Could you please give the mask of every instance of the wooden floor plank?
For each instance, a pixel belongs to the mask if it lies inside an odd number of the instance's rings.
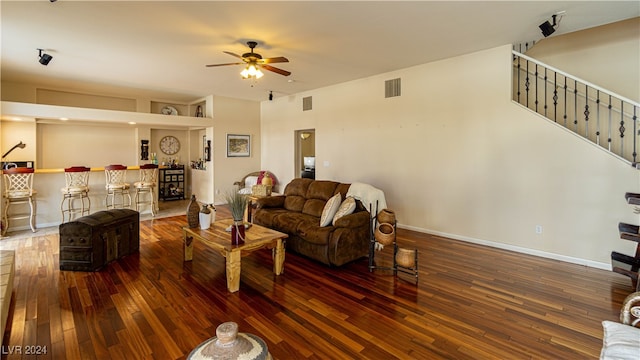
[[[602,320],[617,321],[622,300],[633,290],[627,278],[615,273],[399,229],[396,236],[401,246],[419,249],[419,277],[417,285],[411,276],[396,277],[389,271],[379,270],[369,271],[367,258],[337,268],[328,267],[292,253],[287,253],[284,274],[273,276],[271,251],[257,251],[242,259],[240,290],[236,293],[227,292],[224,258],[201,243],[195,242],[193,262],[182,262],[182,228],[186,223],[185,215],[141,221],[140,253],[125,257],[94,273],[59,271],[59,236],[54,232],[0,240],[0,249],[16,249],[16,268],[13,303],[3,344],[16,346],[37,345],[47,346],[48,352],[42,359],[183,359],[200,343],[215,335],[215,328],[224,321],[237,321],[241,331],[261,336],[276,359],[548,359],[553,358],[572,359],[597,358],[601,347]],[[388,246],[376,255],[376,263],[382,265],[392,262]],[[224,207],[218,207],[217,219],[228,218],[231,213]],[[19,354],[1,354],[0,359],[29,358]]]

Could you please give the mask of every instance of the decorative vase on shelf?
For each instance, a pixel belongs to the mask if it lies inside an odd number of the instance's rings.
[[[199,206],[197,202],[195,194],[192,194],[191,197],[190,201],[188,204],[186,214],[189,228],[197,228],[199,225],[199,213],[200,211]]]
[[[209,209],[209,205],[207,204],[203,204],[201,209],[199,213],[199,219],[200,227],[203,231],[209,228],[212,222],[211,219],[212,215],[212,211]]]

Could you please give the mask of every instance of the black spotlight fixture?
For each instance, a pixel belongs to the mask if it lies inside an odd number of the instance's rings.
[[[48,65],[50,61],[51,61],[53,57],[51,55],[44,53],[43,54],[43,49],[37,49],[39,52],[39,62],[43,65]]]
[[[268,98],[270,102],[271,101],[273,100],[273,92],[271,91],[270,90]]]
[[[552,24],[548,21],[546,21],[540,25],[539,26],[540,29],[544,37],[548,37],[549,36],[555,32],[556,28],[555,28],[557,24],[556,21],[557,14],[553,14],[552,17],[553,24]]]

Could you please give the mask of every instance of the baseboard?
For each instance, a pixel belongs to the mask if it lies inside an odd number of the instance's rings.
[[[411,226],[401,224],[397,224],[397,227],[400,228],[428,234],[452,239],[501,249],[546,258],[589,267],[611,271],[612,268],[610,263],[604,263],[578,258],[527,248],[513,245],[486,240],[442,232]]]

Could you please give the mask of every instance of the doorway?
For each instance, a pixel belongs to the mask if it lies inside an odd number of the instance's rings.
[[[296,130],[295,135],[296,150],[295,173],[301,177],[315,179],[315,129],[305,129],[301,130]]]

